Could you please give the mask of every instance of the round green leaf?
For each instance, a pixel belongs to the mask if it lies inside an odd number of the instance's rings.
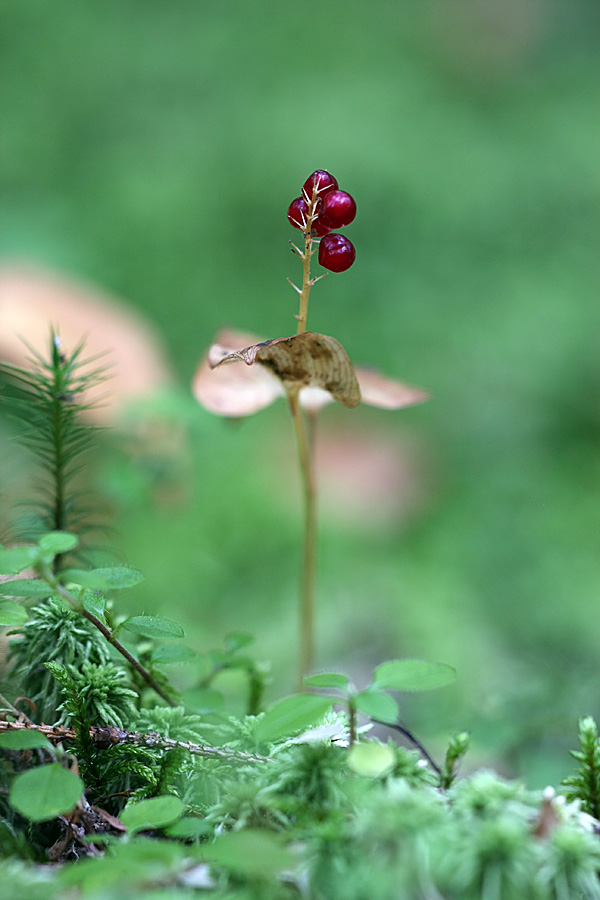
[[[47,738],[41,733],[34,729],[18,729],[20,730],[6,732],[0,735],[0,748],[7,750],[14,750],[18,751],[22,750],[43,748],[46,749],[51,749],[51,745]]]
[[[62,531],[54,531],[42,535],[38,541],[38,546],[46,553],[54,555],[65,553],[76,547],[79,542],[78,536]]]
[[[128,631],[150,638],[180,638],[184,637],[184,629],[178,624],[162,617],[146,616],[135,616],[129,618],[122,623],[120,627]]]
[[[255,737],[259,743],[273,741],[280,738],[293,736],[321,719],[331,709],[333,701],[329,698],[317,695],[307,694],[294,694],[275,703],[261,718],[256,725]]]
[[[137,585],[145,579],[142,572],[136,569],[124,566],[114,566],[88,570],[73,568],[64,570],[61,576],[63,581],[72,581],[88,589],[102,591],[126,589]]]
[[[120,815],[120,819],[130,832],[161,828],[171,824],[181,817],[186,807],[178,797],[171,795],[165,795],[141,801],[126,807]]]
[[[226,635],[224,642],[226,648],[228,652],[232,653],[254,642],[254,637],[248,633],[242,632],[233,632]]]
[[[194,650],[187,646],[179,644],[165,644],[155,648],[152,654],[152,662],[156,664],[170,664],[186,662],[193,658],[196,655]]]
[[[213,834],[213,826],[204,819],[197,817],[188,816],[181,819],[166,829],[166,833],[171,837],[176,838],[191,839],[203,836],[209,836]]]
[[[214,688],[197,688],[184,691],[182,699],[187,710],[200,715],[217,712],[223,708],[225,703],[223,694]]]
[[[5,596],[22,597],[38,599],[44,599],[52,595],[55,591],[47,582],[37,579],[20,579],[0,584],[0,595]]]
[[[387,694],[372,690],[367,690],[356,695],[355,700],[357,709],[370,718],[379,720],[388,723],[393,723],[397,721],[399,713],[398,706],[394,699]]]
[[[242,876],[264,880],[275,876],[282,871],[293,867],[297,861],[291,852],[283,846],[281,836],[265,830],[245,829],[237,832],[228,832],[217,838],[214,842],[202,845],[200,851],[202,858]]]
[[[415,691],[436,689],[448,685],[456,680],[456,671],[452,666],[442,663],[416,659],[391,660],[382,664],[375,669],[372,688],[405,691]]]
[[[5,574],[17,574],[35,563],[38,559],[38,547],[20,547],[9,549],[0,548],[0,573]]]
[[[394,768],[396,761],[396,754],[393,747],[388,744],[382,744],[377,741],[367,741],[355,745],[348,751],[348,766],[357,774],[368,777],[379,777],[390,772]]]
[[[11,806],[24,816],[32,821],[43,821],[71,811],[82,795],[84,786],[80,778],[57,763],[51,763],[16,776],[12,784],[9,799]]]
[[[16,626],[24,624],[29,619],[28,611],[17,603],[7,600],[0,600],[0,626]]]
[[[102,595],[90,590],[85,590],[83,596],[83,606],[86,611],[94,615],[102,621],[105,622],[105,616],[106,600]]]
[[[334,673],[321,673],[314,675],[303,678],[304,684],[311,687],[335,689],[342,691],[347,691],[349,681],[348,677],[342,674]]]

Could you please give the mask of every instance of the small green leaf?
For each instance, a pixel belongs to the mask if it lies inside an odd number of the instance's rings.
[[[212,835],[215,827],[204,819],[197,817],[188,816],[181,819],[166,829],[166,833],[173,838],[191,839],[199,837]]]
[[[331,709],[333,700],[323,696],[308,694],[295,694],[278,701],[261,717],[256,726],[255,737],[259,743],[275,741],[280,738],[293,736],[321,719]]]
[[[342,691],[347,691],[349,682],[348,677],[342,674],[334,673],[321,673],[314,675],[303,678],[304,684],[311,687],[336,689]]]
[[[173,884],[176,874],[188,868],[183,859],[189,852],[180,842],[139,838],[129,841],[112,841],[110,856],[83,859],[80,864],[58,867],[52,881],[58,885],[58,891],[53,897],[72,896],[101,899],[129,898],[161,900],[183,900],[188,893],[185,888],[162,889],[152,890],[159,884]],[[39,891],[39,896],[49,896]],[[73,887],[80,888],[74,892]]]
[[[224,643],[226,648],[231,654],[254,642],[254,637],[248,633],[242,632],[232,632],[225,636]]]
[[[387,723],[393,723],[397,721],[399,713],[398,706],[394,699],[387,694],[372,690],[367,690],[357,694],[355,698],[356,708],[370,718],[380,720]]]
[[[452,683],[456,678],[456,671],[452,666],[442,663],[416,659],[391,660],[382,664],[375,669],[373,681],[371,687],[377,689],[383,689],[403,691],[415,691],[436,689]]]
[[[17,574],[36,563],[39,557],[39,552],[37,547],[20,547],[9,549],[0,548],[0,574]]]
[[[185,806],[179,798],[173,795],[165,795],[145,800],[126,806],[120,815],[120,819],[130,832],[162,828],[175,822],[184,812]]]
[[[136,569],[124,566],[114,566],[87,570],[72,568],[64,570],[61,574],[62,581],[72,581],[88,589],[102,591],[126,589],[135,586],[144,580],[144,574]]]
[[[201,715],[217,712],[223,708],[225,704],[225,700],[223,694],[214,688],[197,688],[184,691],[182,698],[185,706],[188,711]]]
[[[44,599],[52,595],[55,591],[47,582],[37,579],[20,579],[0,584],[0,595],[5,596],[22,597],[40,599]]]
[[[82,795],[84,786],[80,778],[57,763],[53,763],[29,770],[16,776],[12,784],[9,799],[11,806],[24,816],[32,821],[43,821],[71,811]]]
[[[194,650],[187,646],[179,644],[165,644],[155,648],[152,654],[152,662],[156,664],[170,664],[187,662],[196,655]]]
[[[53,531],[45,534],[40,537],[38,541],[38,546],[46,553],[54,556],[58,554],[65,553],[76,547],[79,542],[78,536],[62,531]]]
[[[209,844],[202,845],[200,850],[202,858],[239,875],[263,880],[270,879],[282,871],[292,868],[297,861],[291,852],[282,845],[282,837],[271,832],[260,830],[244,829],[243,831],[227,832]]]
[[[86,611],[94,615],[103,622],[105,622],[105,616],[106,600],[102,595],[90,590],[85,590],[83,596],[83,606]]]
[[[126,630],[145,637],[152,638],[180,638],[184,637],[184,629],[178,624],[162,617],[146,616],[135,616],[129,618],[122,623],[120,627]]]
[[[27,610],[15,602],[7,600],[0,600],[0,626],[17,626],[22,625],[28,620],[29,616]]]
[[[388,744],[382,744],[377,741],[366,741],[355,745],[349,750],[347,759],[348,765],[356,774],[368,777],[379,777],[390,772],[396,764],[396,754],[393,747]]]
[[[47,738],[41,733],[34,729],[21,729],[0,734],[0,748],[7,750],[22,750],[42,748],[49,750],[53,748]]]

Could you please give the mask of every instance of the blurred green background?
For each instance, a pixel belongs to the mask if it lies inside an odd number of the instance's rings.
[[[472,764],[492,763],[539,786],[567,773],[579,714],[600,714],[600,486],[596,278],[598,237],[598,4],[584,0],[429,0],[423,3],[305,0],[301,3],[109,0],[99,3],[4,0],[1,15],[0,254],[28,258],[96,283],[143,311],[160,332],[180,385],[162,411],[174,433],[184,429],[188,456],[161,466],[151,455],[139,461],[117,442],[96,467],[97,488],[111,503],[115,533],[107,544],[118,558],[144,570],[147,582],[122,600],[127,611],[169,615],[185,624],[191,646],[206,651],[233,629],[253,632],[256,656],[273,661],[272,699],[294,688],[296,579],[299,561],[300,502],[291,429],[282,403],[236,426],[212,417],[187,399],[193,371],[215,332],[225,324],[273,337],[294,332],[295,296],[284,279],[301,277],[288,245],[287,206],[313,168],[329,168],[358,201],[358,218],[346,232],[358,248],[356,266],[315,286],[308,327],[338,337],[354,360],[431,390],[431,403],[402,412],[326,410],[330,470],[339,473],[355,442],[372,432],[375,450],[388,448],[402,473],[401,486],[371,486],[363,468],[345,473],[352,487],[367,484],[357,511],[346,511],[343,484],[323,508],[319,579],[318,667],[341,667],[363,682],[376,662],[401,655],[435,658],[458,667],[457,687],[405,701],[405,722],[436,750],[453,730],[473,730]]]

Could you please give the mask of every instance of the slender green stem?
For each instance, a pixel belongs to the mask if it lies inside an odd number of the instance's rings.
[[[316,511],[316,487],[313,469],[313,457],[299,403],[299,390],[289,391],[288,398],[295,429],[304,499],[304,524],[303,549],[300,589],[299,623],[300,641],[299,680],[301,690],[303,677],[311,670],[314,660],[314,606],[317,526]]]
[[[66,362],[60,351],[60,339],[54,334],[52,341],[52,361],[53,377],[52,404],[52,431],[54,450],[54,464],[53,469],[55,494],[52,527],[57,530],[67,530],[66,501],[66,475],[65,442],[66,413],[63,409],[67,396],[67,383],[69,379],[69,374]]]
[[[306,221],[306,228],[304,232],[304,252],[300,254],[303,262],[303,277],[302,288],[300,292],[300,303],[298,316],[296,317],[298,322],[297,333],[299,334],[306,331],[307,321],[308,304],[311,287],[316,279],[311,279],[310,274],[310,262],[313,251],[312,225],[317,216],[318,192],[316,183],[314,184],[312,197],[308,201],[308,207]]]
[[[355,701],[353,697],[350,697],[348,702],[349,724],[349,747],[352,748],[356,742],[357,738],[357,711]]]
[[[303,279],[302,290],[300,294],[300,301],[299,312],[297,318],[298,322],[297,333],[299,334],[306,331],[308,304],[309,296],[312,285],[310,277],[310,262],[312,250],[312,240],[310,226],[304,235],[304,253],[302,258],[303,266]]]
[[[299,387],[288,392],[289,405],[295,429],[304,499],[304,521],[303,550],[300,587],[299,622],[300,646],[299,671],[299,688],[303,690],[303,677],[312,669],[314,661],[314,624],[317,527],[316,502],[316,484],[314,472],[314,438],[316,426],[316,413],[309,414],[307,430],[299,402]],[[315,184],[312,197],[308,201],[308,210],[304,235],[304,251],[301,255],[303,266],[303,277],[299,308],[297,334],[305,333],[307,326],[308,302],[311,289],[316,279],[311,279],[310,264],[313,249],[312,224],[316,216],[318,199],[317,185]]]
[[[86,619],[91,622],[140,675],[149,686],[171,706],[175,707],[179,704],[162,688],[147,669],[128,651],[105,625],[95,615],[84,609],[80,612]]]

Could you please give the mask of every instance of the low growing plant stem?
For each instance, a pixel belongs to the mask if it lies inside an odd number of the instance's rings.
[[[288,396],[291,414],[294,424],[298,449],[300,471],[302,480],[304,500],[304,525],[303,548],[300,590],[300,613],[299,618],[300,640],[299,680],[302,689],[302,678],[312,669],[314,657],[314,586],[315,582],[317,526],[316,517],[316,487],[313,469],[313,459],[305,425],[299,405],[299,391],[289,391]]]
[[[297,318],[298,322],[297,333],[299,334],[306,331],[308,304],[309,296],[312,285],[310,277],[310,262],[312,250],[312,239],[310,229],[304,234],[304,253],[302,258],[303,264],[303,278],[302,289],[300,293],[300,301],[299,312]]]
[[[295,430],[304,499],[304,526],[302,563],[300,587],[299,626],[300,636],[299,685],[303,690],[302,678],[311,670],[314,660],[314,607],[317,527],[316,512],[316,487],[313,462],[314,434],[316,423],[314,417],[310,423],[310,434],[308,434],[299,403],[299,388],[288,391],[288,399]],[[303,277],[299,308],[297,334],[306,332],[309,294],[313,283],[310,274],[310,263],[312,252],[312,223],[317,196],[314,192],[308,218],[307,229],[304,234]]]

